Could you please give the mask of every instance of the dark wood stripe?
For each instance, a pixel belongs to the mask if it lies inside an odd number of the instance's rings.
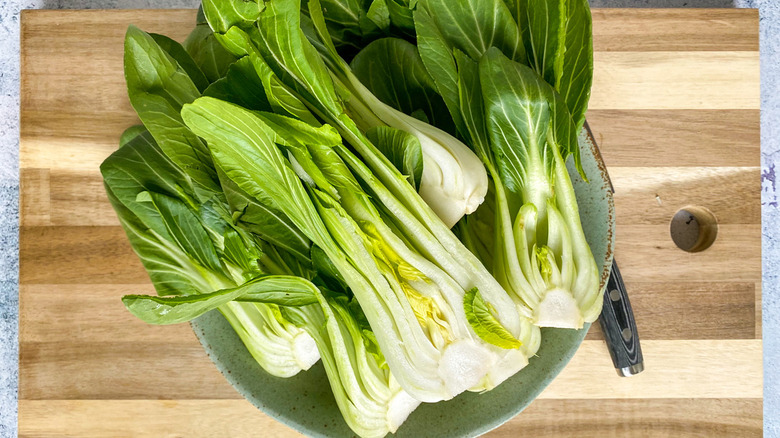
[[[121,227],[24,227],[20,227],[20,283],[25,284],[141,284],[149,281],[143,266],[133,252]]]
[[[623,268],[625,284],[633,308],[640,340],[731,339],[755,339],[755,283],[702,283],[647,282],[631,281]],[[594,324],[585,339],[605,339],[598,324]]]

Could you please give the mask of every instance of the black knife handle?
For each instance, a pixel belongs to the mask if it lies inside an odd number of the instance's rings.
[[[603,308],[600,319],[600,324],[610,351],[613,363],[619,375],[627,377],[637,374],[644,370],[643,358],[633,313],[622,277],[615,261],[613,260],[612,269],[604,295]]]

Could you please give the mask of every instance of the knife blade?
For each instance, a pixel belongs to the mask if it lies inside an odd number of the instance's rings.
[[[603,308],[599,320],[615,369],[620,376],[627,377],[635,375],[644,370],[644,365],[642,352],[633,312],[624,283],[615,259],[613,258],[612,267],[603,298]],[[593,144],[596,152],[595,156],[604,171],[612,193],[614,193],[614,188],[596,141],[586,120],[584,126],[589,138]]]

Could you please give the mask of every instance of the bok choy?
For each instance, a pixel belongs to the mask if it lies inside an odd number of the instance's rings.
[[[289,239],[296,232],[281,213],[251,199],[209,162],[201,162],[201,170],[219,174],[224,192],[212,192],[210,197],[201,189],[202,202],[196,199],[197,189],[191,177],[167,156],[144,127],[133,127],[124,135],[122,145],[101,167],[109,196],[134,248],[146,267],[160,296],[127,295],[122,299],[129,311],[144,321],[155,324],[171,324],[190,320],[215,308],[223,314],[260,365],[274,376],[287,377],[309,367],[321,357],[338,404],[349,426],[363,437],[380,437],[395,430],[419,403],[400,387],[390,371],[361,309],[337,281],[326,279],[334,274],[327,269],[328,260],[306,240],[293,239],[278,245],[262,240],[259,236]],[[132,27],[127,36],[129,50],[126,62],[132,74],[138,63],[155,56],[159,71],[179,71],[179,64],[146,34]],[[170,75],[154,93],[160,96],[170,96],[172,91],[186,87],[189,80],[186,74]],[[146,120],[158,128],[182,127],[174,116]],[[188,153],[184,144],[171,142],[172,147]],[[187,134],[186,127],[177,131],[176,139]],[[319,273],[311,270],[312,265],[321,268]],[[170,102],[169,109],[181,104]],[[306,254],[298,253],[307,246]]]
[[[494,387],[526,364],[529,346],[538,345],[538,330],[520,319],[510,299],[488,274],[470,273],[454,276],[437,263],[453,265],[452,257],[434,237],[428,237],[427,254],[418,252],[411,242],[424,236],[425,230],[408,212],[402,218],[417,228],[418,236],[404,234],[393,218],[401,215],[378,203],[361,187],[361,182],[376,192],[387,190],[381,183],[367,179],[360,181],[351,169],[370,175],[364,165],[343,146],[341,136],[331,126],[312,127],[301,121],[267,113],[254,113],[229,103],[204,96],[183,108],[182,114],[187,125],[207,141],[218,166],[248,194],[269,197],[317,247],[321,248],[355,296],[373,330],[383,355],[402,388],[420,401],[446,400],[468,389],[482,390]],[[464,301],[472,289],[471,295],[487,303],[468,314]],[[470,256],[464,246],[460,253]],[[286,158],[279,145],[288,153]]]
[[[239,288],[226,300],[220,301],[219,310],[232,325],[254,358],[268,373],[286,378],[310,367],[320,358],[314,342],[308,333],[282,317],[276,304],[263,298],[263,294],[241,289],[241,285],[264,274],[259,264],[262,255],[256,247],[247,244],[252,238],[219,217],[219,205],[211,201],[201,204],[194,203],[194,189],[185,173],[166,156],[147,131],[131,139],[105,161],[101,167],[109,198],[132,245],[147,270],[158,293],[165,296],[186,297]],[[180,322],[175,308],[164,308],[158,302],[150,306],[163,311],[168,320],[152,320],[142,317],[145,308],[150,308],[149,301],[137,296],[127,296],[123,300],[128,308],[147,322],[162,323]],[[284,285],[307,281],[292,276]],[[237,296],[250,297],[242,302],[234,301]],[[260,278],[261,285],[269,281]]]
[[[414,13],[420,59],[462,137],[482,160],[491,178],[490,200],[458,226],[458,234],[520,305],[532,312],[534,323],[541,326],[579,328],[598,317],[601,307],[598,271],[583,234],[573,190],[564,163],[570,155],[579,169],[578,129],[582,126],[592,79],[592,48],[589,10],[585,0],[561,0],[557,3],[538,0],[507,2],[500,0],[420,0]],[[387,37],[373,42],[355,57],[355,62],[370,56],[373,71],[393,71],[396,91],[414,87],[419,82],[413,68],[397,69],[392,58],[377,56],[375,46],[383,46],[382,52],[410,51],[411,43]],[[356,70],[360,80],[372,91],[383,97],[387,82],[378,83],[367,67]],[[384,101],[404,111],[397,94]]]
[[[420,403],[448,400],[465,391],[488,391],[525,367],[541,347],[542,326],[580,328],[600,311],[599,276],[581,227],[574,192],[564,163],[571,157],[579,168],[578,130],[585,120],[591,73],[590,19],[585,0],[377,0],[204,0],[197,22],[184,44],[130,26],[125,41],[125,74],[130,102],[143,124],[126,130],[119,147],[101,166],[107,194],[133,247],[154,283],[158,296],[126,295],[122,301],[132,314],[151,324],[179,324],[214,310],[223,314],[256,361],[270,374],[288,378],[321,360],[340,411],[349,427],[361,437],[381,437],[396,430]]]

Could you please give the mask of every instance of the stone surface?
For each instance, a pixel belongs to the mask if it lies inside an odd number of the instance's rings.
[[[11,0],[0,2],[0,67],[0,437],[16,436],[18,361],[18,141],[19,78],[19,13],[20,9],[137,8],[195,8],[199,2],[195,0]],[[780,328],[780,251],[780,212],[776,176],[776,166],[780,160],[780,2],[767,0],[591,0],[592,7],[747,7],[760,9],[762,100],[761,118],[763,253],[763,333],[777,333]],[[780,436],[780,376],[773,366],[780,358],[780,340],[774,336],[764,336],[765,392],[765,436],[770,437]]]

